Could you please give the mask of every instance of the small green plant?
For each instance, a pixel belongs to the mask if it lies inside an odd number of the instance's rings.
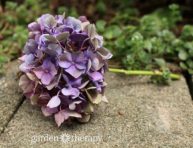
[[[168,7],[169,8],[159,9],[154,12],[150,14],[145,15],[140,18],[136,15],[138,13],[132,13],[134,17],[125,17],[119,16],[119,18],[125,18],[122,20],[118,19],[115,17],[112,23],[108,24],[102,21],[98,21],[96,26],[104,35],[106,42],[106,46],[111,49],[115,56],[115,60],[119,61],[122,65],[122,67],[128,70],[145,70],[156,71],[160,71],[162,77],[153,74],[151,80],[156,83],[167,83],[171,78],[173,72],[179,73],[186,70],[191,74],[193,74],[193,26],[189,25],[185,25],[180,33],[177,23],[182,20],[179,6],[175,4],[173,4]],[[128,74],[132,72],[128,71]]]
[[[37,1],[31,0],[25,0],[22,5],[19,5],[15,2],[6,2],[6,5],[5,10],[0,16],[0,72],[2,72],[3,63],[7,62],[18,57],[18,56],[21,52],[21,50],[24,46],[25,42],[26,42],[28,33],[27,30],[27,24],[43,13],[48,12],[48,3],[41,3],[41,0],[35,0]]]

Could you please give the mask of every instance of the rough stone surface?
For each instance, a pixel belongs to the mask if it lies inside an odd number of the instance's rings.
[[[87,148],[91,147],[95,148],[128,147],[146,148],[163,147],[193,147],[193,105],[186,85],[184,79],[172,82],[170,86],[162,87],[147,83],[147,78],[143,77],[128,77],[121,75],[117,75],[108,73],[107,78],[108,86],[106,91],[106,95],[109,100],[108,104],[104,103],[100,105],[93,115],[91,121],[86,124],[73,123],[72,125],[64,125],[59,128],[58,129],[53,119],[54,118],[47,118],[43,116],[39,108],[30,105],[28,101],[24,102],[8,125],[4,132],[0,137],[0,147],[17,147],[22,148],[31,147],[54,148],[52,147],[77,148]],[[72,139],[66,139],[62,142],[60,138],[61,134]],[[47,138],[54,138],[51,136],[55,136],[55,140]],[[16,94],[15,98],[20,96]],[[92,142],[90,137],[92,137]]]
[[[0,115],[0,133],[1,133],[9,120],[13,114],[20,102],[21,102],[22,96],[19,91],[18,87],[18,83],[16,83],[17,75],[16,77],[18,70],[18,63],[16,62],[14,62],[9,64],[5,67],[5,71],[6,71],[4,76],[0,78]]]

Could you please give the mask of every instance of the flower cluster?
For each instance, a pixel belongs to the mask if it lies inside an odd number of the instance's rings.
[[[85,122],[89,121],[91,113],[94,111],[94,106],[102,101],[107,101],[104,95],[104,89],[106,85],[104,78],[104,74],[107,69],[107,60],[111,58],[112,54],[107,49],[103,47],[103,37],[97,34],[94,24],[90,24],[86,17],[82,16],[77,19],[73,17],[69,17],[65,18],[64,15],[58,15],[54,16],[49,14],[44,14],[34,22],[33,22],[28,25],[29,33],[29,37],[23,51],[23,56],[19,58],[22,62],[20,66],[22,73],[19,84],[26,98],[29,98],[32,104],[40,106],[42,111],[45,116],[49,116],[53,115],[58,126],[60,126],[63,122],[68,121],[74,118],[78,119],[80,121]]]

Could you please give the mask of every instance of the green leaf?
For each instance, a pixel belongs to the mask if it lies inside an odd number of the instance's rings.
[[[96,22],[96,25],[97,29],[99,32],[103,32],[105,29],[106,22],[102,20],[100,20]]]
[[[165,67],[166,65],[166,63],[164,59],[159,58],[155,58],[155,62],[161,67]]]
[[[178,56],[181,60],[186,60],[188,57],[188,55],[186,51],[182,50],[180,50]]]
[[[184,62],[180,62],[180,66],[181,68],[187,70],[185,69],[189,69],[188,68]]]
[[[120,36],[122,32],[122,31],[119,26],[113,25],[109,27],[108,27],[105,32],[104,35],[104,37],[108,39],[112,39]]]
[[[0,56],[0,63],[3,63],[8,61],[10,59],[8,57],[4,56]]]

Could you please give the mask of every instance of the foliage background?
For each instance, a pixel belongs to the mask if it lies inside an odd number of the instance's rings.
[[[163,71],[164,73],[163,77],[152,77],[152,81],[155,82],[167,83],[170,79],[169,75],[171,72],[193,74],[193,26],[191,25],[193,22],[193,2],[190,0],[161,0],[157,1],[153,0],[121,0],[117,1],[107,0],[46,0],[14,0],[16,1],[1,0],[0,13],[0,68],[2,71],[3,64],[20,56],[23,47],[27,38],[27,24],[33,21],[43,13],[61,14],[65,11],[67,15],[75,16],[84,15],[88,17],[91,22],[95,23],[99,33],[103,35],[105,40],[105,46],[113,52],[114,58],[110,65],[112,67],[139,70],[137,69],[148,70],[155,70]]]

